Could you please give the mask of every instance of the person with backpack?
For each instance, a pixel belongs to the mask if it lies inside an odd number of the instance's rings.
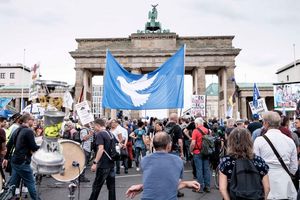
[[[294,175],[298,169],[298,163],[296,146],[293,140],[289,137],[283,134],[279,129],[281,121],[281,117],[278,113],[271,111],[263,113],[263,125],[267,132],[263,136],[257,137],[254,143],[254,151],[256,155],[261,156],[270,167],[269,175],[271,190],[268,196],[268,199],[296,199],[297,192],[293,183]]]
[[[102,187],[105,181],[107,186],[108,192],[108,200],[116,200],[115,181],[114,160],[115,154],[113,150],[115,149],[115,143],[113,137],[113,135],[106,130],[106,123],[104,119],[96,119],[94,122],[95,137],[96,141],[95,142],[98,147],[98,151],[91,167],[91,171],[96,172],[96,176],[92,186],[92,192],[90,196],[89,200],[97,200]]]
[[[231,132],[228,138],[227,149],[227,155],[220,159],[219,170],[219,189],[222,196],[224,200],[260,200],[267,199],[270,190],[269,179],[268,175],[269,167],[263,159],[259,156],[253,154],[253,144],[250,133],[247,129],[243,128],[234,128]]]
[[[172,146],[171,153],[175,154],[179,156],[183,159],[184,158],[183,149],[183,136],[181,127],[177,124],[178,120],[178,115],[175,113],[171,113],[169,117],[169,121],[166,125],[164,131],[171,136],[172,142]]]
[[[146,157],[146,147],[145,143],[146,137],[146,132],[143,128],[144,124],[142,121],[138,121],[138,128],[133,131],[129,136],[135,140],[134,144],[135,150],[135,157],[136,167],[136,171],[140,171],[139,164],[140,163],[139,158],[141,154],[143,158],[145,155]]]
[[[192,135],[192,139],[190,147],[190,150],[193,155],[193,159],[195,164],[196,170],[197,180],[200,184],[201,185],[201,189],[197,192],[201,193],[206,192],[210,192],[210,169],[209,156],[204,154],[203,153],[204,149],[203,148],[203,140],[204,136],[209,134],[209,130],[208,129],[204,127],[204,121],[201,117],[197,117],[194,122],[196,128],[193,130]]]
[[[7,150],[6,154],[2,163],[2,168],[6,168],[8,164],[8,160],[10,156],[12,170],[12,174],[9,181],[8,186],[16,186],[22,177],[24,184],[28,189],[31,199],[36,200],[40,199],[36,189],[36,183],[31,166],[30,166],[32,154],[38,150],[39,148],[36,143],[34,139],[34,133],[31,128],[33,124],[34,120],[33,116],[28,113],[24,113],[20,119],[22,121],[22,125],[17,129],[15,131],[11,137],[7,144]]]
[[[80,139],[82,142],[82,144],[81,145],[85,155],[85,166],[86,168],[90,160],[91,156],[92,145],[94,132],[89,128],[89,124],[85,124],[81,129],[79,133],[80,133]],[[82,182],[90,182],[90,181],[87,177],[86,179],[85,173],[86,169],[85,168],[79,177],[79,181]]]

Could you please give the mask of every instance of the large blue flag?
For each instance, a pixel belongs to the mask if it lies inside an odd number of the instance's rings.
[[[108,50],[107,52],[104,82],[104,91],[103,95],[102,106],[106,108],[117,109],[139,110],[152,109],[183,108],[183,104],[184,94],[183,90],[184,86],[184,66],[185,48],[184,46],[179,50],[161,66],[154,71],[147,74],[134,74],[130,73],[119,64]]]
[[[0,110],[4,108],[12,99],[13,98],[0,98]]]
[[[254,83],[253,94],[253,105],[256,109],[258,105],[258,99],[260,98],[260,94],[259,90],[256,85],[256,83]]]

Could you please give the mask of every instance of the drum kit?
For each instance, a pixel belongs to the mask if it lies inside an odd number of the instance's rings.
[[[75,199],[74,192],[78,184],[76,180],[84,170],[85,164],[85,155],[79,143],[69,140],[59,140],[62,123],[65,117],[65,113],[61,111],[64,94],[68,89],[68,84],[64,82],[52,81],[38,80],[34,82],[38,87],[38,97],[41,104],[45,107],[44,118],[44,136],[42,140],[39,138],[40,149],[32,155],[31,167],[36,175],[51,175],[56,180],[62,182],[72,182],[69,186],[69,199]]]

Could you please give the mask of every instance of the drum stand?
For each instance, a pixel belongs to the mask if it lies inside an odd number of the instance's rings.
[[[75,180],[71,182],[68,187],[69,191],[68,199],[69,198],[71,200],[75,200],[75,192],[78,185],[76,180]]]
[[[77,161],[73,161],[72,164],[72,166],[78,168],[78,171],[79,177],[72,181],[71,182],[68,187],[69,191],[68,199],[69,198],[71,200],[75,200],[75,193],[77,186],[78,188],[78,200],[80,200],[80,179],[79,181],[80,175],[80,165]]]

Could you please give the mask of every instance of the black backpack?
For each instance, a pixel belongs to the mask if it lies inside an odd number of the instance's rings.
[[[107,151],[104,148],[104,152],[108,157],[111,161],[115,161],[119,159],[120,155],[120,154],[121,153],[117,152],[116,147],[118,144],[116,144],[114,136],[109,132],[108,131],[104,131],[109,135],[110,140],[109,143],[109,147]]]
[[[259,172],[254,165],[253,161],[252,161],[248,159],[236,159],[235,164],[230,181],[229,191],[230,197],[231,200],[259,200],[264,199],[264,194],[262,182]]]
[[[177,140],[177,142],[175,142],[175,132],[176,126],[179,126],[176,124],[172,126],[170,125],[166,125],[164,129],[165,132],[171,137],[172,143],[172,150],[176,151],[180,151],[180,147]],[[179,128],[181,129],[180,126]]]
[[[81,139],[80,134],[80,130],[76,130],[73,134],[72,140],[77,141],[75,142],[81,143],[82,142]]]

